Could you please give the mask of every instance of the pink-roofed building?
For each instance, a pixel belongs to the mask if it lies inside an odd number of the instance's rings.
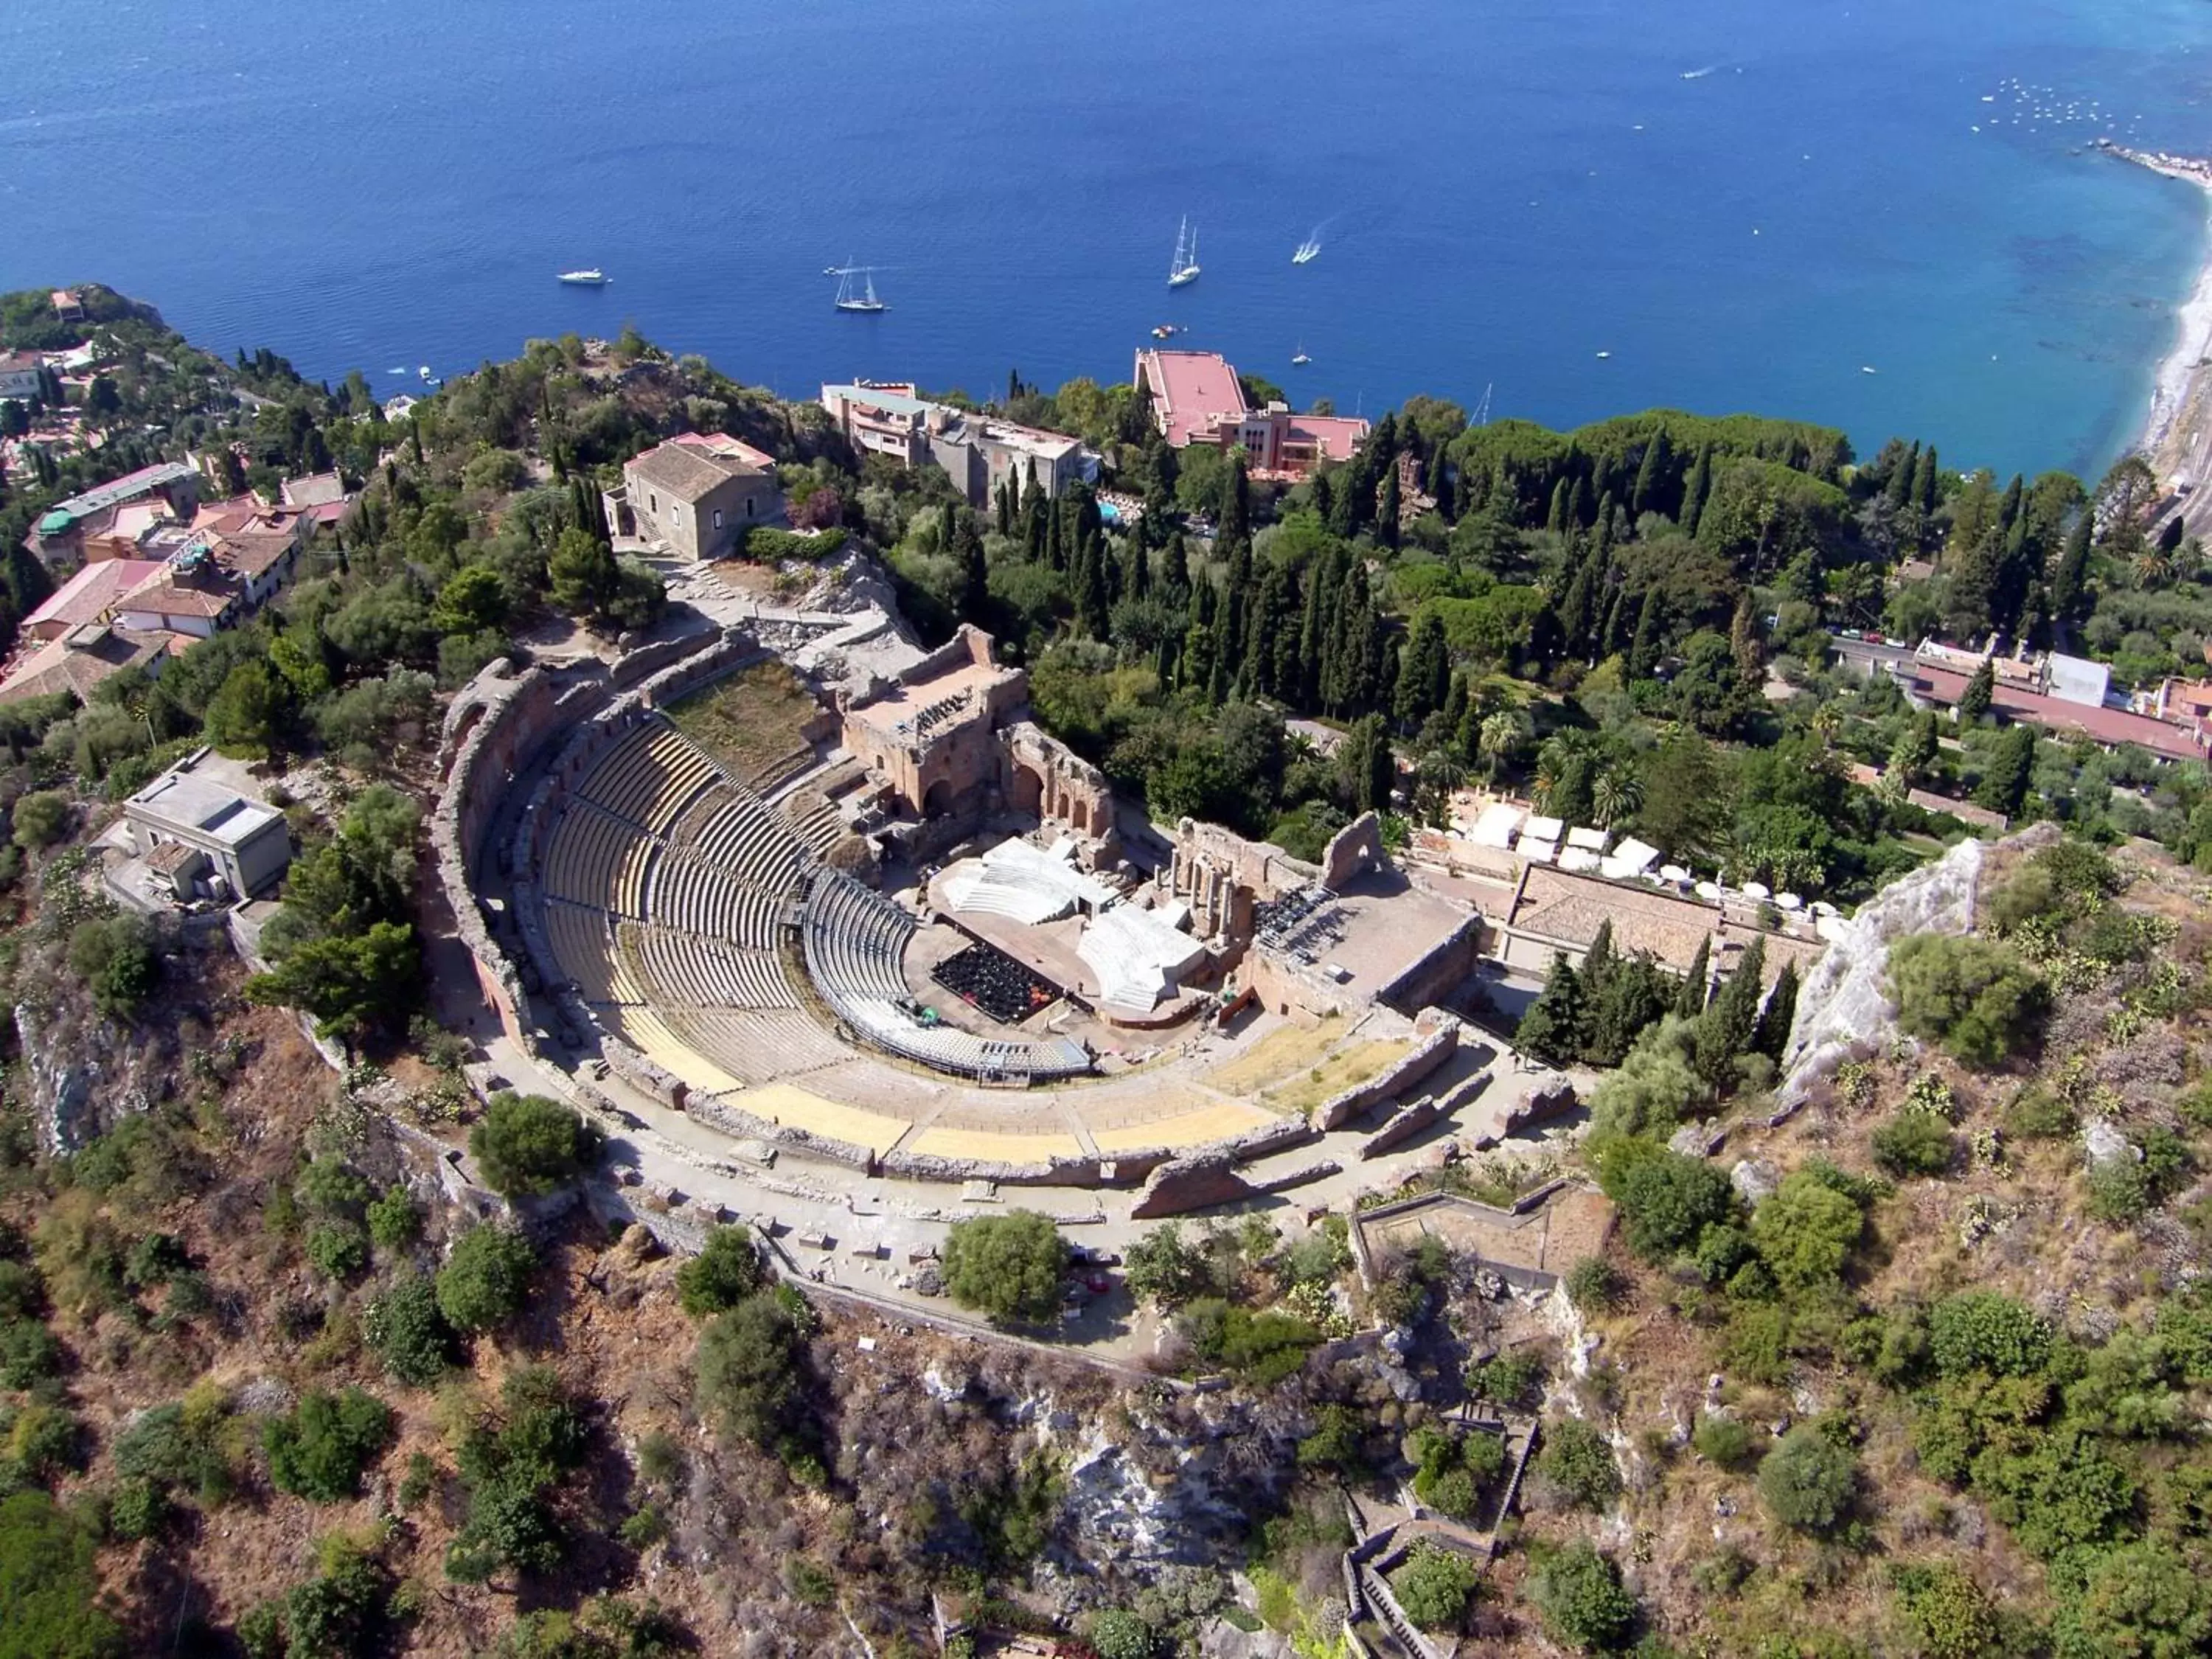
[[[1222,449],[1243,448],[1252,473],[1295,478],[1308,476],[1322,461],[1348,461],[1371,429],[1364,419],[1294,413],[1278,401],[1255,410],[1245,396],[1235,368],[1218,353],[1153,349],[1139,349],[1136,356],[1133,384],[1151,399],[1155,423],[1173,447],[1202,445]]]
[[[1999,680],[1991,691],[1992,709],[2013,720],[2038,726],[2061,738],[2084,737],[2105,748],[2132,744],[2165,760],[2198,761],[2207,757],[2208,742],[2196,729],[2125,709],[2075,702]],[[1899,663],[1892,671],[1909,696],[1917,702],[1956,708],[1972,676],[1934,666],[1925,658],[1912,663]]]
[[[24,620],[23,632],[42,641],[58,640],[81,625],[106,621],[120,599],[166,571],[162,561],[125,559],[101,560],[84,566]]]

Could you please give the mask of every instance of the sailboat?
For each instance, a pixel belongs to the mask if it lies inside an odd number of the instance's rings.
[[[887,310],[887,305],[878,297],[872,283],[872,268],[848,265],[840,269],[841,283],[835,301],[835,307],[841,312],[868,314],[879,313]],[[864,278],[861,291],[855,294],[852,279],[856,275]]]
[[[1197,239],[1186,216],[1182,222],[1176,249],[1170,265],[1168,284],[1171,289],[1184,286],[1197,279],[1201,273],[1197,256]]]
[[[1310,356],[1304,350],[1301,340],[1294,355],[1291,361],[1293,366],[1303,367],[1308,365],[1311,361]]]

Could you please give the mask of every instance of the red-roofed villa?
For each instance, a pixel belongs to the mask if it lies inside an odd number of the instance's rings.
[[[1142,349],[1135,356],[1134,385],[1149,397],[1156,425],[1174,448],[1198,445],[1224,449],[1243,447],[1253,474],[1297,478],[1309,475],[1322,460],[1348,461],[1370,429],[1365,419],[1294,413],[1279,401],[1254,410],[1245,397],[1235,368],[1218,353]]]

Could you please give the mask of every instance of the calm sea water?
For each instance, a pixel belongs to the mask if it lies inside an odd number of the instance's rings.
[[[1375,0],[1223,6],[1127,0],[1041,3],[607,0],[9,0],[0,7],[0,286],[97,277],[158,304],[173,324],[210,345],[270,344],[317,376],[361,368],[386,389],[511,353],[527,337],[637,325],[659,341],[793,395],[826,378],[914,376],[935,387],[1121,375],[1158,321],[1309,398],[1374,410],[1424,391],[1560,425],[1656,404],[1790,414],[1844,426],[1865,452],[1899,432],[2000,469],[2100,466],[2132,437],[2204,251],[2206,206],[2197,193],[2086,151],[2103,131],[2160,146],[2212,150],[2212,11],[2200,0]],[[872,261],[891,311],[874,319],[835,314],[825,264]],[[1203,279],[1171,295],[1163,281],[1181,214],[1200,225]],[[594,264],[615,279],[602,291],[558,288],[555,272]],[[1320,224],[1321,258],[1293,269],[1291,251]]]

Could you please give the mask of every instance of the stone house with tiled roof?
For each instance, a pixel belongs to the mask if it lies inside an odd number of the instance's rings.
[[[785,500],[773,472],[742,454],[672,441],[641,453],[625,465],[623,486],[605,495],[610,526],[616,534],[659,544],[677,557],[693,562],[726,557],[740,550],[744,536],[756,526],[780,526],[786,519]]]

